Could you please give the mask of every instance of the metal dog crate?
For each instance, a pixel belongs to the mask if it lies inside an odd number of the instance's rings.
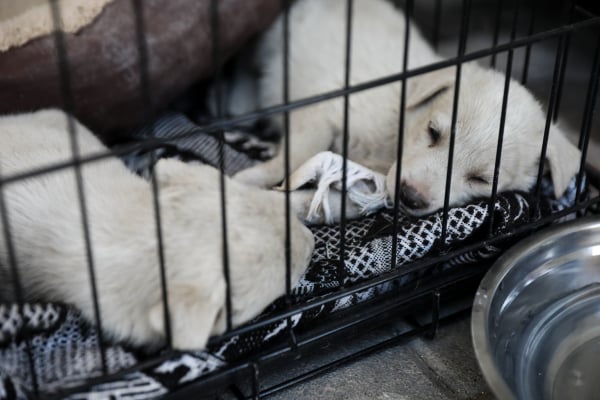
[[[467,311],[477,284],[493,260],[464,268],[444,269],[445,263],[464,254],[488,247],[508,243],[567,216],[580,216],[597,210],[600,198],[592,189],[588,195],[582,190],[588,144],[596,123],[594,118],[600,73],[600,8],[592,1],[560,1],[547,4],[540,0],[521,2],[515,0],[479,1],[474,0],[417,2],[410,0],[398,3],[405,10],[406,18],[414,18],[426,36],[440,49],[444,43],[458,43],[458,48],[444,50],[453,54],[443,61],[408,71],[406,63],[394,75],[352,86],[348,83],[352,32],[352,0],[347,0],[346,81],[342,89],[295,101],[289,101],[288,84],[288,18],[289,0],[281,0],[284,19],[284,103],[236,118],[220,117],[200,129],[221,138],[220,169],[224,170],[224,132],[244,123],[255,121],[282,112],[286,121],[284,136],[289,134],[288,114],[291,110],[334,98],[344,98],[346,122],[348,118],[348,98],[354,93],[385,85],[449,66],[456,66],[456,86],[461,85],[461,63],[476,60],[492,65],[528,85],[542,98],[546,99],[547,119],[544,142],[548,140],[549,124],[564,112],[573,115],[572,121],[580,133],[579,147],[583,152],[573,206],[537,219],[534,205],[530,222],[497,233],[493,229],[493,216],[482,238],[452,248],[440,247],[436,254],[359,283],[344,285],[333,292],[302,303],[293,304],[290,286],[279,310],[256,322],[229,331],[221,337],[210,339],[212,344],[256,331],[276,322],[288,321],[283,338],[243,356],[166,394],[166,398],[262,398],[417,335],[434,336],[439,323]],[[280,378],[273,372],[307,358],[320,361],[319,348],[325,343],[335,343],[343,337],[346,341],[383,323],[402,318],[410,322],[409,327],[393,336],[344,356],[322,360],[321,365]],[[155,139],[137,143],[117,145],[108,152],[90,157],[80,157],[75,153],[71,162],[12,176],[0,176],[0,189],[15,182],[65,168],[74,168],[77,174],[83,231],[86,239],[89,269],[93,280],[93,253],[90,242],[81,171],[82,164],[137,151],[148,151],[165,146],[163,141]],[[167,347],[136,365],[113,373],[108,372],[106,361],[102,356],[100,375],[82,384],[51,394],[41,392],[36,384],[36,370],[30,343],[27,338],[33,398],[63,398],[153,367],[182,353]],[[387,284],[394,284],[408,277],[409,284],[399,285],[400,289],[354,306],[350,309],[320,320],[313,327],[297,330],[290,321],[297,313],[310,312],[348,296]],[[141,83],[140,92],[149,111],[151,89],[148,78],[148,56],[143,13],[144,1],[132,0],[137,30]],[[581,102],[576,104],[564,102],[569,69],[579,65],[580,60],[570,61],[581,48],[586,54],[586,85],[576,96]],[[75,109],[70,83],[70,70],[62,31],[57,30],[54,35],[61,73],[61,86],[66,112]],[[219,37],[218,0],[211,0],[215,87],[220,88],[222,58],[218,50]],[[551,78],[543,83],[531,81],[535,50],[543,46],[554,54],[544,68]],[[442,213],[442,238],[448,233],[450,176],[456,115],[456,106],[454,110],[445,204]],[[342,219],[340,226],[341,264],[332,266],[342,283],[344,271],[342,267],[348,221]],[[20,311],[25,305],[19,289],[19,260],[9,253]],[[152,178],[155,200],[156,227],[159,246],[162,242],[157,182]],[[0,208],[8,243],[11,237],[4,195],[0,195]],[[223,252],[228,252],[225,198],[222,194]],[[497,162],[493,190],[488,206],[490,211],[497,200],[497,174],[500,166]],[[50,0],[55,24],[60,25],[59,2]],[[510,79],[506,79],[501,121],[505,118]],[[393,210],[393,239],[397,241],[398,223],[398,205]],[[587,170],[587,180],[592,185],[598,183],[598,171]],[[487,37],[485,45],[469,42],[478,29],[478,38]],[[290,215],[288,211],[285,243],[289,251]],[[542,172],[541,167],[534,192],[539,200]],[[163,299],[165,303],[164,262],[159,248],[163,281]],[[100,354],[105,354],[107,343],[99,339]],[[96,325],[101,326],[96,298]],[[404,110],[401,106],[400,127],[401,136]],[[287,264],[282,266],[290,275],[290,257]],[[287,160],[289,164],[289,148],[283,147]],[[70,124],[71,137],[75,138],[74,125]],[[223,274],[228,277],[227,256]],[[345,150],[346,155],[348,132],[345,128]],[[405,104],[404,91],[398,102]],[[406,61],[408,35],[404,45]],[[459,93],[456,89],[454,101],[455,106]],[[171,335],[167,324],[167,342]],[[497,158],[502,150],[499,142]],[[285,200],[289,210],[289,195]],[[392,253],[398,248],[394,242]]]

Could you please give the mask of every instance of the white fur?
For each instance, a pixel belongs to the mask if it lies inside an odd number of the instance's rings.
[[[455,66],[407,79],[407,100],[401,181],[414,188],[428,204],[427,208],[406,210],[416,216],[432,212],[443,206],[455,77]],[[473,198],[490,194],[499,127],[505,77],[500,73],[470,63],[463,66],[460,90],[450,202],[451,206],[462,204]],[[289,16],[290,41],[289,45],[290,99],[295,100],[342,88],[344,77],[346,0],[298,0],[291,8]],[[394,195],[401,83],[394,83],[350,95],[349,107],[349,159],[387,175],[387,191]],[[351,85],[398,73],[402,70],[405,16],[385,0],[355,0],[352,26]],[[530,188],[536,178],[546,116],[540,105],[529,92],[516,81],[511,81],[498,190],[525,190]],[[290,161],[292,171],[316,153],[326,150],[342,153],[343,99],[337,98],[291,111],[290,116]],[[283,62],[282,17],[259,40],[253,61],[260,72],[258,109],[282,103]],[[553,125],[547,155],[557,195],[562,194],[579,165],[579,151],[567,141],[557,127]],[[242,171],[235,176],[238,180],[261,186],[271,186],[284,179],[282,152],[275,158],[261,165]],[[411,25],[408,66],[412,69],[441,60],[415,27]],[[443,139],[433,147],[427,130],[430,123],[440,130]],[[232,90],[233,95],[247,95],[247,90]],[[442,88],[448,88],[429,101],[423,102]],[[469,178],[474,176],[484,178],[487,184]],[[234,104],[248,103],[234,98]],[[273,119],[281,127],[281,117]]]
[[[82,166],[84,189],[103,326],[110,336],[139,345],[156,345],[164,342],[158,251],[151,186],[148,182],[130,172],[117,158],[111,158]],[[204,346],[209,335],[223,332],[225,328],[225,283],[223,269],[219,171],[207,166],[191,166],[175,160],[161,160],[156,164],[170,310],[174,347],[182,349],[198,349]],[[92,321],[94,316],[80,211],[74,170],[70,168],[7,184],[4,190],[12,240],[26,300],[58,301],[74,304]],[[237,326],[258,314],[285,290],[285,213],[283,194],[246,187],[227,178],[227,217],[233,325]],[[71,155],[66,114],[55,110],[0,118],[0,171],[7,176],[71,159]],[[308,264],[314,244],[311,232],[292,217],[291,284],[296,283]],[[0,221],[0,293],[10,298],[11,287],[6,238]],[[85,127],[76,122],[77,134],[82,156],[107,150]]]

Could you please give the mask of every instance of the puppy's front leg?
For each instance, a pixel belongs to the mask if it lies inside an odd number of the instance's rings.
[[[290,113],[290,129],[289,133],[290,147],[290,171],[293,171],[315,154],[329,149],[332,145],[334,134],[329,122],[331,117],[329,106],[320,104],[316,106],[303,108]],[[233,178],[239,181],[254,186],[270,188],[282,181],[285,177],[284,152],[281,145],[278,154],[272,159],[266,162],[239,172]]]

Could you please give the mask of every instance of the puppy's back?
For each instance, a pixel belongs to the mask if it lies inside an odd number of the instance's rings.
[[[82,299],[87,297],[88,278],[86,270],[87,261],[85,237],[83,231],[80,200],[75,169],[68,167],[12,182],[3,187],[12,241],[24,286],[31,286],[25,291],[32,299],[56,290],[62,290],[66,287],[77,292]],[[45,110],[34,113],[0,117],[0,171],[4,178],[53,166],[72,161],[73,157],[66,115],[58,110]],[[133,220],[130,206],[135,205],[136,212],[151,215],[150,201],[143,201],[150,193],[144,182],[128,171],[118,159],[111,157],[81,167],[86,210],[92,242],[97,247],[116,241],[112,227],[120,221]],[[80,156],[84,157],[107,150],[97,138],[82,125],[74,121]],[[3,226],[0,220],[0,262],[5,272],[8,264],[7,245]],[[45,279],[40,273],[59,274],[72,281],[70,285],[47,279],[47,285],[39,285],[39,281]],[[37,265],[52,265],[57,271],[42,270]],[[97,252],[97,263],[103,263],[103,253]],[[60,288],[53,287],[52,282],[56,283]],[[119,232],[131,230],[126,227]]]
[[[289,45],[290,65],[290,91],[292,100],[314,95],[328,91],[342,88],[344,84],[346,42],[346,0],[299,0],[291,7],[289,19],[290,41]],[[355,0],[353,4],[353,14],[351,40],[351,84],[356,84],[400,72],[402,68],[404,44],[405,16],[389,2],[382,0]],[[257,63],[263,74],[261,87],[262,107],[273,105],[282,101],[280,88],[283,81],[283,37],[282,32],[283,24],[281,16],[272,27],[268,30],[260,41],[257,53]],[[409,53],[409,66],[414,67],[426,64],[439,59],[415,27],[411,26]],[[270,86],[274,90],[263,90]]]

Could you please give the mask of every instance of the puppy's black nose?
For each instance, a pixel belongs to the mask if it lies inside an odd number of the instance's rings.
[[[399,196],[402,203],[407,207],[411,209],[424,209],[428,208],[429,204],[417,190],[413,187],[409,185],[402,181]]]

